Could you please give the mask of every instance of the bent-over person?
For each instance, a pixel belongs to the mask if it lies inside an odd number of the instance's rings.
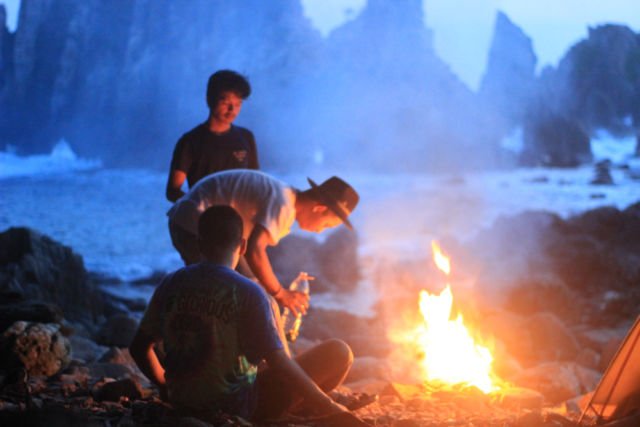
[[[169,229],[173,245],[177,249],[186,265],[198,262],[201,256],[198,248],[197,227],[199,215],[208,207],[216,205],[228,205],[237,210],[243,220],[244,228],[243,236],[247,241],[247,250],[244,258],[240,262],[239,271],[249,277],[255,276],[259,282],[280,304],[296,313],[305,313],[308,305],[308,295],[283,288],[275,275],[266,251],[268,246],[277,245],[281,238],[288,234],[295,220],[301,229],[318,233],[343,223],[351,229],[348,217],[355,208],[359,200],[357,192],[346,182],[335,176],[318,185],[309,178],[310,189],[300,191],[263,172],[250,170],[230,170],[209,175],[201,180],[169,210]]]

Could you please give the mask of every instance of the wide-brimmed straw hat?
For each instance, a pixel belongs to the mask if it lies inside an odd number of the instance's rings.
[[[325,181],[318,186],[311,178],[307,178],[309,183],[321,200],[322,204],[326,205],[330,209],[338,216],[349,229],[354,229],[348,218],[349,214],[354,210],[359,200],[359,195],[350,185],[338,177],[334,176]]]

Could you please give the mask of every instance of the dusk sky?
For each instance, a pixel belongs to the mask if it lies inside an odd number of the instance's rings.
[[[626,25],[640,33],[640,0],[538,0],[531,2],[520,0],[424,0],[425,24],[433,30],[435,47],[438,53],[459,77],[473,89],[477,87],[484,71],[496,11],[501,10],[531,38],[538,58],[538,66],[555,65],[570,46],[587,35],[588,26],[594,26],[603,23],[617,23]],[[325,35],[346,20],[355,18],[367,0],[302,0],[307,15],[318,29]],[[15,29],[19,0],[0,0],[7,7],[9,29]]]

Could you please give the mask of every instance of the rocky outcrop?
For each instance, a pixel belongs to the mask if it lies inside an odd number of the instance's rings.
[[[89,279],[81,257],[73,252],[71,248],[59,244],[48,237],[26,228],[10,228],[0,234],[0,303],[37,300],[58,305],[66,319],[91,324],[98,322],[102,311],[101,297],[96,287]]]
[[[608,24],[589,29],[588,38],[572,46],[556,68],[547,67],[540,76],[534,98],[528,107],[525,122],[525,145],[528,152],[523,160],[527,164],[550,164],[554,166],[570,166],[589,159],[590,150],[586,144],[590,136],[603,129],[616,136],[637,136],[640,123],[640,36],[626,26]]]
[[[344,227],[340,227],[329,235],[323,244],[315,238],[292,234],[286,237],[276,246],[268,248],[268,253],[275,273],[282,283],[287,285],[296,278],[300,271],[305,271],[315,278],[311,284],[311,293],[338,292],[345,292],[352,291],[357,285],[360,277],[357,250],[357,235]]]
[[[97,332],[96,341],[99,344],[107,346],[128,347],[133,339],[138,327],[138,321],[130,316],[123,314],[116,314],[107,319]]]
[[[503,134],[509,131],[514,127],[521,124],[524,117],[525,108],[530,101],[536,87],[536,76],[535,71],[537,59],[534,52],[531,39],[502,12],[497,12],[486,70],[480,85],[479,93],[481,98],[502,120],[496,126],[501,122]]]
[[[283,126],[260,126],[283,116],[282,111],[266,119],[273,98],[290,90],[294,75],[302,75],[314,57],[320,38],[304,15],[299,1],[268,3],[244,0],[229,7],[201,0],[182,6],[166,0],[156,1],[140,0],[123,4],[102,1],[70,2],[62,0],[23,3],[9,61],[16,76],[3,100],[2,111],[10,111],[12,116],[0,129],[3,141],[16,145],[25,153],[49,151],[52,144],[62,137],[70,141],[78,154],[85,157],[100,157],[108,164],[138,164],[140,158],[146,158],[146,165],[166,166],[166,159],[179,135],[202,120],[206,113],[204,93],[208,76],[218,68],[232,68],[249,75],[256,92],[271,95],[259,97],[244,113],[244,118],[264,140],[279,133],[277,140],[280,144]],[[159,140],[163,143],[165,155],[157,156]],[[37,127],[32,117],[38,117]],[[103,117],[110,117],[108,125]]]
[[[403,171],[486,163],[493,153],[486,148],[493,136],[476,97],[434,52],[431,32],[424,25],[422,4],[419,0],[369,1],[361,14],[323,40],[305,16],[300,1],[262,2],[254,0],[235,1],[232,6],[198,0],[182,6],[168,0],[139,0],[122,4],[98,1],[72,2],[61,0],[32,2],[24,2],[8,62],[15,75],[0,103],[7,116],[0,117],[0,138],[25,153],[49,151],[52,144],[64,136],[80,157],[101,158],[106,165],[145,165],[165,168],[174,144],[179,135],[203,120],[206,113],[203,97],[207,76],[218,68],[232,68],[249,76],[255,93],[246,104],[238,123],[250,127],[259,139],[261,162],[265,167],[284,167],[294,164],[329,163],[335,167],[353,167]],[[402,141],[401,162],[388,162],[392,141]],[[275,109],[273,99],[288,99]],[[458,154],[462,149],[468,154],[462,161]]]
[[[464,259],[472,254],[482,265],[483,274],[478,279],[480,283],[485,284],[492,295],[499,296],[507,307],[522,314],[531,314],[537,311],[548,311],[554,313],[569,325],[584,323],[601,326],[614,326],[635,316],[640,294],[633,284],[640,282],[640,244],[629,236],[640,235],[640,204],[636,203],[622,210],[614,207],[601,207],[565,220],[547,212],[528,212],[498,221],[490,228],[480,233],[454,256]],[[510,285],[500,288],[494,284],[506,282]]]
[[[320,147],[325,155],[325,161],[335,167],[364,167],[368,170],[417,171],[459,166],[488,160],[484,157],[490,144],[482,120],[485,116],[473,94],[435,53],[432,33],[424,24],[423,6],[421,0],[403,0],[392,2],[377,0],[369,1],[358,16],[332,32],[327,39],[327,54],[323,66],[313,74],[322,89],[313,91],[324,106],[315,112],[316,119],[331,126],[315,126],[319,132],[310,134],[314,145]],[[402,161],[396,163],[389,161],[390,156],[401,156]],[[462,163],[458,153],[463,149],[468,155]]]
[[[590,138],[577,121],[556,115],[540,114],[534,118],[529,116],[524,131],[524,149],[520,157],[520,162],[524,165],[532,166],[573,167],[586,163],[592,159],[590,143]]]
[[[5,331],[0,339],[0,360],[2,360],[2,372],[7,373],[13,373],[12,369],[24,369],[29,376],[52,376],[69,364],[71,349],[69,341],[60,331],[60,326],[56,324],[31,323],[20,321],[15,323]]]

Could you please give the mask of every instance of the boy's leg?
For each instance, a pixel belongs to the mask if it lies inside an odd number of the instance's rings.
[[[335,339],[331,339],[318,345],[296,357],[295,360],[323,391],[327,392],[332,390],[338,386],[343,382],[347,375],[353,362],[353,354],[349,346],[343,341]]]
[[[294,359],[316,384],[325,392],[330,391],[342,383],[348,372],[353,362],[353,355],[348,345],[340,340],[333,339],[324,342],[302,354]],[[272,369],[268,368],[258,373],[257,382],[258,399],[257,407],[253,419],[275,419],[281,417],[289,410],[300,403],[300,397],[293,388]]]

